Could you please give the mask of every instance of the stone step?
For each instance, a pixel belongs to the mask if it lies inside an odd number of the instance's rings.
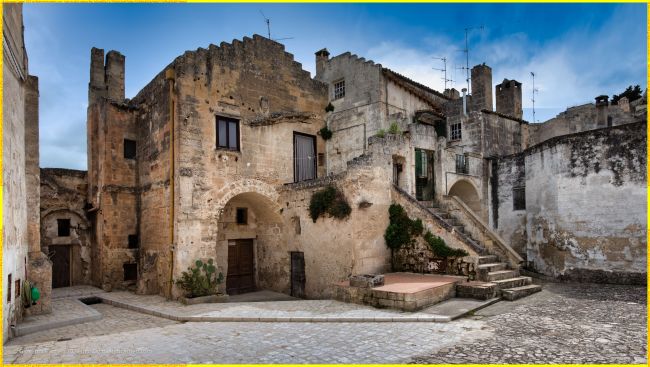
[[[482,264],[478,265],[478,269],[482,270],[486,270],[488,272],[492,272],[496,271],[505,270],[507,269],[507,264],[503,263],[488,263],[486,264]]]
[[[479,256],[478,259],[478,264],[480,265],[482,264],[495,263],[499,261],[498,257],[495,255],[487,255],[483,256]]]
[[[464,233],[464,226],[456,225],[452,225],[452,227],[453,227],[455,231],[462,233]]]
[[[504,289],[519,287],[531,284],[533,278],[525,276],[521,276],[519,277],[508,279],[491,281],[495,283],[499,289],[503,290]]]
[[[490,282],[499,280],[503,280],[515,278],[519,276],[519,274],[518,270],[501,270],[497,271],[489,272],[487,274],[487,278],[486,280]]]
[[[518,287],[503,289],[501,293],[502,298],[509,301],[513,301],[527,296],[540,291],[542,289],[541,285],[531,284],[527,285]]]
[[[456,283],[456,297],[461,298],[471,298],[483,300],[493,299],[491,298],[497,297],[498,291],[498,287],[493,283],[474,281],[470,282],[462,282]]]

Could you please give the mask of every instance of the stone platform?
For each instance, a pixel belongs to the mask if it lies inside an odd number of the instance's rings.
[[[463,282],[465,277],[442,275],[403,273],[389,273],[384,275],[384,285],[373,288],[351,287],[349,281],[342,282],[335,285],[335,299],[346,302],[370,305],[376,307],[392,308],[407,311],[416,311],[451,298],[455,296],[456,283]]]

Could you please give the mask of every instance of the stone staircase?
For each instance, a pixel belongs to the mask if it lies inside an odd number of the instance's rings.
[[[464,283],[457,284],[456,291],[456,297],[466,297],[482,299],[491,299],[497,297],[511,301],[530,295],[541,290],[541,286],[532,284],[532,278],[527,276],[521,276],[518,269],[510,269],[507,263],[501,261],[497,255],[490,254],[488,255],[479,256],[476,272],[476,276],[477,280]],[[429,212],[440,218],[450,225],[456,231],[462,234],[477,247],[482,248],[486,248],[482,244],[465,231],[463,224],[461,221],[451,215],[443,208],[434,202],[428,201],[421,201],[420,204],[426,207]]]

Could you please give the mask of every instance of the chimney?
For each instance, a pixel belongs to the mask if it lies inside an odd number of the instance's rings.
[[[443,94],[449,98],[453,100],[460,98],[460,94],[459,93],[455,88],[450,88],[452,89],[445,89],[444,93]]]
[[[473,111],[479,111],[483,109],[491,111],[493,110],[492,88],[492,69],[484,63],[483,64],[474,66],[471,70],[471,85],[472,105],[471,107]]]
[[[90,78],[88,88],[88,104],[89,106],[101,98],[106,97],[105,75],[104,62],[104,50],[92,47],[91,52]]]
[[[495,86],[496,106],[496,111],[500,113],[520,119],[523,117],[522,100],[522,84],[514,80],[504,79],[502,83]]]
[[[467,116],[467,97],[466,99],[467,88],[462,88],[462,99],[463,111],[463,115]]]
[[[323,48],[315,53],[316,57],[316,77],[322,76],[322,72],[323,73],[330,54],[326,48]]]
[[[125,97],[125,86],[124,82],[125,74],[125,57],[117,51],[109,51],[106,56],[105,79],[107,91],[107,97],[112,100],[118,102],[122,102]]]
[[[601,95],[595,98],[596,112],[596,122],[598,127],[604,127],[608,126],[608,108],[609,104],[607,95]]]

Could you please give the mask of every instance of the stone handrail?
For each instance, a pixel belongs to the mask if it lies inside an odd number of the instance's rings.
[[[487,250],[464,234],[455,230],[452,225],[420,203],[419,201],[397,185],[393,184],[392,189],[421,211],[432,218],[436,224],[443,228],[448,232],[455,236],[457,240],[463,243],[478,254],[481,255],[485,255]]]
[[[507,258],[507,262],[512,266],[518,268],[520,264],[525,260],[501,238],[496,232],[492,231],[484,221],[457,196],[450,196],[452,202],[457,205],[461,212],[471,219],[474,223],[483,233],[486,236],[495,244],[500,253],[503,253]]]

